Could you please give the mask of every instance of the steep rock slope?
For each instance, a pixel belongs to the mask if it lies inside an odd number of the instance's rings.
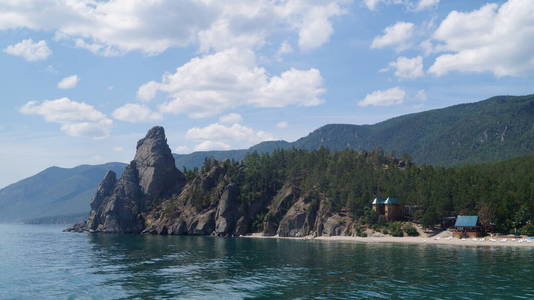
[[[147,133],[146,137],[140,140],[137,145],[137,150],[134,160],[126,167],[121,178],[117,180],[116,173],[110,172],[106,175],[99,187],[92,203],[90,215],[86,222],[75,226],[72,230],[77,231],[86,230],[100,232],[140,233],[145,227],[144,215],[149,211],[167,198],[180,193],[185,181],[184,175],[176,169],[172,155],[167,143],[163,127],[154,127]]]

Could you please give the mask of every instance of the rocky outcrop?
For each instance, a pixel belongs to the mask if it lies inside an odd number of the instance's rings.
[[[185,176],[175,167],[174,159],[166,141],[164,129],[160,127],[153,127],[146,136],[138,142],[135,158],[125,169],[121,178],[117,181],[115,173],[109,172],[101,183],[91,204],[91,210],[89,218],[85,223],[74,226],[71,231],[79,231],[110,232],[119,233],[140,233],[145,227],[144,215],[159,204],[166,198],[179,193],[185,182]]]
[[[186,183],[184,175],[176,168],[162,127],[154,127],[138,143],[134,160],[128,165],[119,180],[113,172],[108,172],[100,185],[91,204],[91,212],[86,222],[74,226],[71,231],[184,235],[211,235],[225,237],[247,234],[253,231],[259,231],[266,235],[277,235],[283,237],[296,237],[312,235],[352,235],[352,218],[346,213],[332,212],[327,197],[313,188],[307,191],[300,190],[298,181],[288,181],[277,190],[262,192],[251,198],[250,193],[241,195],[243,187],[241,179],[246,173],[243,165],[228,161],[220,162],[209,158],[202,169]]]

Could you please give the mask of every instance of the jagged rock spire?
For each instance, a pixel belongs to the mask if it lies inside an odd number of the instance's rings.
[[[134,159],[125,169],[120,179],[117,181],[115,173],[108,172],[99,187],[91,205],[91,212],[86,224],[73,227],[73,231],[85,230],[103,232],[138,233],[144,229],[144,213],[172,195],[178,194],[185,183],[185,177],[175,166],[175,162],[167,142],[163,128],[158,126],[149,130],[146,136],[137,143],[137,150]]]

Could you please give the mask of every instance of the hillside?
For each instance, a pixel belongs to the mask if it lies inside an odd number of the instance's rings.
[[[207,160],[201,169],[183,174],[168,163],[172,158],[162,127],[153,127],[139,143],[135,157],[120,178],[110,171],[100,185],[91,205],[91,212],[87,221],[73,226],[72,231],[233,236],[254,233],[293,237],[312,236],[360,235],[369,228],[393,230],[393,235],[402,236],[404,230],[396,220],[405,219],[431,226],[439,224],[442,218],[462,214],[479,216],[481,224],[494,225],[498,232],[509,233],[518,230],[531,235],[534,218],[534,154],[502,162],[449,167],[418,166],[406,159],[399,159],[379,151],[357,151],[353,150],[333,151],[323,148],[319,150],[276,150],[269,154],[249,154],[240,162]],[[384,198],[391,197],[400,204],[410,206],[411,213],[398,212],[394,217],[380,215],[370,208],[375,197]],[[406,232],[417,230],[406,228]]]
[[[50,217],[79,215],[88,212],[90,200],[93,196],[98,184],[109,169],[121,174],[125,164],[119,163],[108,163],[101,165],[83,165],[71,168],[50,167],[35,175],[8,186],[0,190],[0,222],[19,222],[31,219]]]
[[[317,129],[305,137],[291,143],[280,141],[262,143],[245,150],[196,152],[191,154],[176,156],[177,166],[191,168],[200,167],[206,157],[221,159],[229,158],[240,161],[246,154],[254,151],[269,152],[276,148],[287,149],[291,148],[313,150],[325,147],[335,151],[346,149],[367,150],[382,148],[387,152],[395,152],[399,155],[409,154],[416,163],[447,166],[503,160],[534,152],[534,95],[526,96],[497,96],[480,102],[464,104],[402,116],[371,125],[330,124]]]

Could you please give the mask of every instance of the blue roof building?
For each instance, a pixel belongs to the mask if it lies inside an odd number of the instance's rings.
[[[372,203],[373,205],[384,204],[385,204],[386,199],[380,198],[375,198]]]
[[[474,227],[478,226],[478,216],[458,216],[455,223],[455,227]]]
[[[455,229],[453,232],[453,236],[460,238],[470,237],[471,238],[475,238],[484,234],[484,227],[479,224],[478,220],[478,216],[457,216],[455,224]]]
[[[396,198],[388,197],[384,202],[384,204],[390,204],[394,205],[396,204],[400,204],[399,200]]]

